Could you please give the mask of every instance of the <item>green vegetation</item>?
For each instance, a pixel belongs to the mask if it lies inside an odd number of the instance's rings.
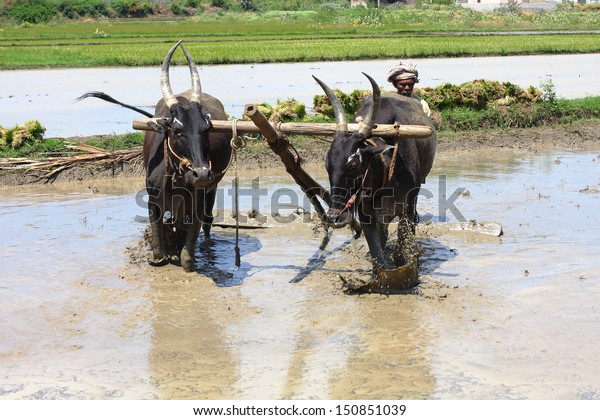
[[[418,93],[429,102],[432,109],[432,118],[438,130],[448,132],[474,131],[485,129],[525,128],[557,124],[570,124],[585,120],[600,119],[600,96],[571,100],[558,100],[553,93],[553,84],[548,80],[541,90],[531,87],[525,89],[507,82],[476,80],[460,85],[445,84],[435,88],[420,89]],[[30,157],[34,158],[74,154],[73,149],[68,147],[70,140],[61,138],[43,139],[44,128],[35,120],[11,129],[0,128],[0,157]],[[334,122],[333,113],[325,95],[316,95],[312,101],[316,114],[307,114],[305,104],[291,100],[281,101],[274,105],[266,104],[259,104],[259,109],[272,121]],[[85,139],[86,144],[111,151],[123,150],[142,145],[144,133],[130,133],[125,135],[93,137]],[[354,115],[362,98],[371,93],[366,90],[358,90],[348,93],[335,90],[350,119]],[[252,153],[263,148],[261,140],[249,141],[249,146],[240,153]],[[297,145],[307,141],[300,136],[293,143]]]
[[[81,151],[76,151],[69,146],[74,144],[72,140],[61,138],[49,138],[47,139],[40,139],[34,142],[26,142],[16,148],[10,145],[4,144],[0,144],[0,158],[43,158],[59,156],[67,156],[84,153]],[[143,133],[129,133],[124,135],[116,135],[92,137],[83,139],[82,142],[88,145],[111,151],[116,151],[129,149],[143,144]]]
[[[369,8],[350,9],[347,0],[109,0],[5,0],[0,6],[0,69],[59,68],[106,66],[157,66],[162,62],[165,52],[176,40],[185,39],[187,47],[200,65],[207,64],[349,60],[535,54],[600,53],[600,6],[585,5],[564,1],[553,12],[530,12],[515,4],[506,5],[493,12],[479,12],[456,6],[447,0],[419,1],[414,7],[398,3],[378,9],[372,1]],[[447,84],[417,91],[432,107],[434,121],[439,130],[457,131],[487,128],[527,127],[600,118],[600,96],[576,100],[558,100],[550,80],[540,90],[531,87],[524,89],[509,83],[474,81],[460,86]],[[1,128],[0,157],[39,156],[73,153],[64,139],[43,139],[44,128],[35,121],[12,128]],[[332,121],[331,109],[324,96],[316,96],[313,107],[318,114],[306,114],[306,105],[292,101],[261,105],[262,111],[274,121]],[[120,150],[142,144],[142,133],[88,139],[86,143],[108,150]],[[348,115],[353,115],[366,91],[345,92],[337,91]]]
[[[154,66],[159,65],[169,44],[183,38],[199,64],[209,64],[374,59],[498,55],[587,53],[600,52],[600,34],[591,31],[600,27],[600,9],[581,10],[569,2],[552,12],[534,13],[518,9],[484,13],[465,8],[424,3],[416,6],[393,5],[385,8],[349,9],[347,1],[236,1],[232,0],[212,1],[189,0],[167,1],[113,0],[14,0],[1,9],[0,30],[0,69],[13,69],[51,67],[130,66]],[[39,24],[47,19],[47,9],[54,9],[54,16],[47,24]],[[119,19],[113,17],[151,15],[151,18]],[[513,31],[529,31],[525,34],[505,34]]]
[[[460,41],[453,36],[417,37],[410,36],[381,38],[355,36],[343,38],[293,38],[287,35],[287,39],[268,39],[253,41],[240,37],[236,39],[212,39],[201,42],[189,41],[189,37],[181,36],[187,40],[186,46],[199,64],[216,64],[350,60],[436,57],[537,54],[588,53],[600,52],[600,35],[590,34],[570,34],[566,35],[522,35],[493,37],[472,35],[461,36]],[[13,43],[9,46],[0,44],[2,58],[0,69],[97,67],[118,66],[132,67],[137,66],[159,66],[169,45],[178,39],[174,37],[165,41],[113,43],[47,44],[31,43],[26,45]]]

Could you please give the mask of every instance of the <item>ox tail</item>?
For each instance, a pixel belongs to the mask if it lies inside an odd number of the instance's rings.
[[[137,112],[147,117],[151,118],[154,116],[148,112],[134,106],[123,103],[102,92],[95,91],[93,92],[88,92],[81,96],[76,99],[76,101],[80,101],[87,98],[93,97],[112,103],[119,105]]]

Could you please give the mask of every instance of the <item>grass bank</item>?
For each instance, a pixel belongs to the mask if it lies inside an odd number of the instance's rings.
[[[148,19],[100,19],[60,20],[38,25],[16,25],[9,21],[0,22],[0,69],[56,68],[123,66],[156,66],[160,64],[168,47],[177,40],[183,38],[198,64],[209,64],[351,60],[371,59],[536,54],[600,53],[600,11],[580,11],[573,8],[541,13],[519,11],[485,13],[453,6],[441,8],[411,7],[391,7],[379,9],[361,9],[248,12],[229,12],[207,13],[184,18],[169,16],[159,21]]]
[[[535,102],[518,102],[506,105],[492,103],[478,110],[468,106],[453,106],[438,110],[433,107],[434,120],[438,129],[438,136],[449,136],[455,138],[463,134],[473,133],[483,130],[542,127],[600,121],[600,96],[573,100],[550,100]],[[69,156],[77,153],[70,145],[80,142],[109,151],[119,151],[143,145],[143,133],[138,132],[121,135],[107,135],[75,139],[53,138],[44,139],[40,135],[28,141],[24,141],[18,148],[0,141],[0,158],[44,158],[56,156]],[[300,150],[315,147],[322,149],[327,147],[327,139],[295,136],[292,143]],[[248,140],[247,147],[240,151],[240,155],[250,155],[268,153],[261,137]],[[328,118],[322,115],[303,115],[298,121],[334,122],[333,118]]]

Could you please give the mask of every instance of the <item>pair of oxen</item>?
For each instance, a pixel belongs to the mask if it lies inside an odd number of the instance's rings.
[[[194,271],[196,242],[201,228],[208,237],[212,225],[217,186],[228,168],[233,153],[229,135],[212,131],[211,119],[222,120],[227,119],[223,104],[216,98],[202,92],[198,71],[192,57],[180,41],[171,48],[162,64],[160,82],[163,98],[157,103],[154,115],[135,107],[120,102],[101,92],[90,92],[82,97],[95,97],[125,106],[149,117],[159,117],[151,122],[153,131],[146,132],[143,150],[151,234],[152,257],[149,262],[154,265],[172,263],[179,264],[187,271]],[[375,81],[365,74],[372,86],[373,96],[365,98],[354,119],[362,122],[358,131],[350,132],[344,111],[334,92],[324,83],[315,77],[331,102],[336,118],[336,131],[325,161],[330,183],[330,206],[322,222],[326,226],[337,228],[347,225],[357,216],[368,244],[375,274],[380,267],[400,266],[404,263],[402,249],[409,235],[413,235],[417,219],[416,205],[420,187],[432,167],[436,146],[435,131],[427,138],[397,140],[390,142],[370,135],[375,124],[425,125],[434,128],[418,101],[392,93],[382,95]],[[173,94],[169,79],[169,65],[174,52],[179,46],[186,57],[190,71],[192,89],[177,95]],[[390,258],[386,258],[385,248],[388,238],[388,225],[395,217],[399,218],[397,244]]]

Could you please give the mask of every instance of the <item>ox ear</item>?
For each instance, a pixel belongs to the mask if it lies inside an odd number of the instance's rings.
[[[168,129],[169,123],[167,119],[153,119],[147,122],[147,124],[153,131],[161,133],[165,132]]]

